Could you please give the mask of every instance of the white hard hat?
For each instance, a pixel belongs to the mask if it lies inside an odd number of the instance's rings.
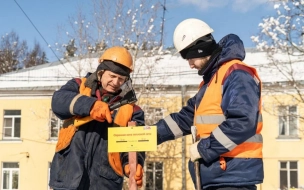
[[[173,40],[174,45],[178,52],[179,52],[186,48],[194,42],[198,40],[200,38],[204,36],[213,32],[213,29],[209,27],[206,23],[198,19],[192,18],[185,20],[178,24],[174,31]]]

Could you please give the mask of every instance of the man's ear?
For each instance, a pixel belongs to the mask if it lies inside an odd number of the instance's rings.
[[[104,74],[104,70],[101,70],[97,72],[97,76],[99,81],[101,81],[102,75]]]

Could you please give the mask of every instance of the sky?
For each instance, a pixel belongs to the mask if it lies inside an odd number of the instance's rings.
[[[164,46],[172,46],[173,43],[172,38],[175,27],[183,20],[189,18],[197,18],[206,22],[214,31],[213,35],[217,41],[226,35],[232,33],[237,34],[243,41],[245,47],[254,47],[254,44],[249,37],[258,35],[259,31],[259,23],[261,23],[263,18],[274,15],[273,5],[267,0],[179,0],[166,0],[166,7],[167,9],[165,17],[166,18],[164,31],[165,37]],[[69,16],[74,16],[79,6],[88,11],[90,8],[87,0],[2,0],[0,7],[0,35],[2,36],[14,30],[19,36],[20,40],[26,40],[29,46],[33,46],[35,41],[40,43],[41,47],[46,51],[49,62],[56,61],[56,57],[47,44],[55,45],[58,33],[57,27],[67,22]],[[24,15],[23,10],[29,18]],[[31,23],[35,24],[35,28]]]

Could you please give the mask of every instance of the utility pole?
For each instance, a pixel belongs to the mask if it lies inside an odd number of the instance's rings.
[[[160,46],[164,45],[163,44],[163,40],[164,30],[165,17],[165,13],[167,9],[166,8],[166,0],[164,0],[164,4],[160,6],[164,7],[163,8],[162,22],[161,27],[161,35]]]

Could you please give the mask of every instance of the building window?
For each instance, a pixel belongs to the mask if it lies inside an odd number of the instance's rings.
[[[48,180],[47,181],[48,185],[46,186],[48,186],[48,190],[53,190],[49,185],[50,178],[50,174],[51,162],[49,162],[48,165]]]
[[[18,190],[19,186],[19,163],[3,163],[2,166],[2,190]]]
[[[158,121],[161,119],[163,119],[163,109],[161,108],[152,108],[150,107],[145,110],[145,124],[148,125],[153,125]]]
[[[163,163],[161,162],[147,162],[146,167],[145,189],[148,190],[163,190]]]
[[[20,139],[21,118],[21,110],[4,110],[4,116],[3,133],[3,139]]]
[[[298,188],[298,162],[296,161],[281,161],[280,164],[280,189],[282,190],[286,190],[290,188]]]
[[[57,140],[59,132],[60,128],[61,129],[63,122],[62,120],[61,120],[57,117],[56,116],[53,112],[54,111],[50,110],[50,122],[49,124],[50,128],[49,126],[50,132],[49,130],[50,138],[50,139],[54,139]]]
[[[297,126],[298,128],[297,106],[279,106],[278,110],[279,112],[279,136],[282,137],[297,137],[298,135]]]

